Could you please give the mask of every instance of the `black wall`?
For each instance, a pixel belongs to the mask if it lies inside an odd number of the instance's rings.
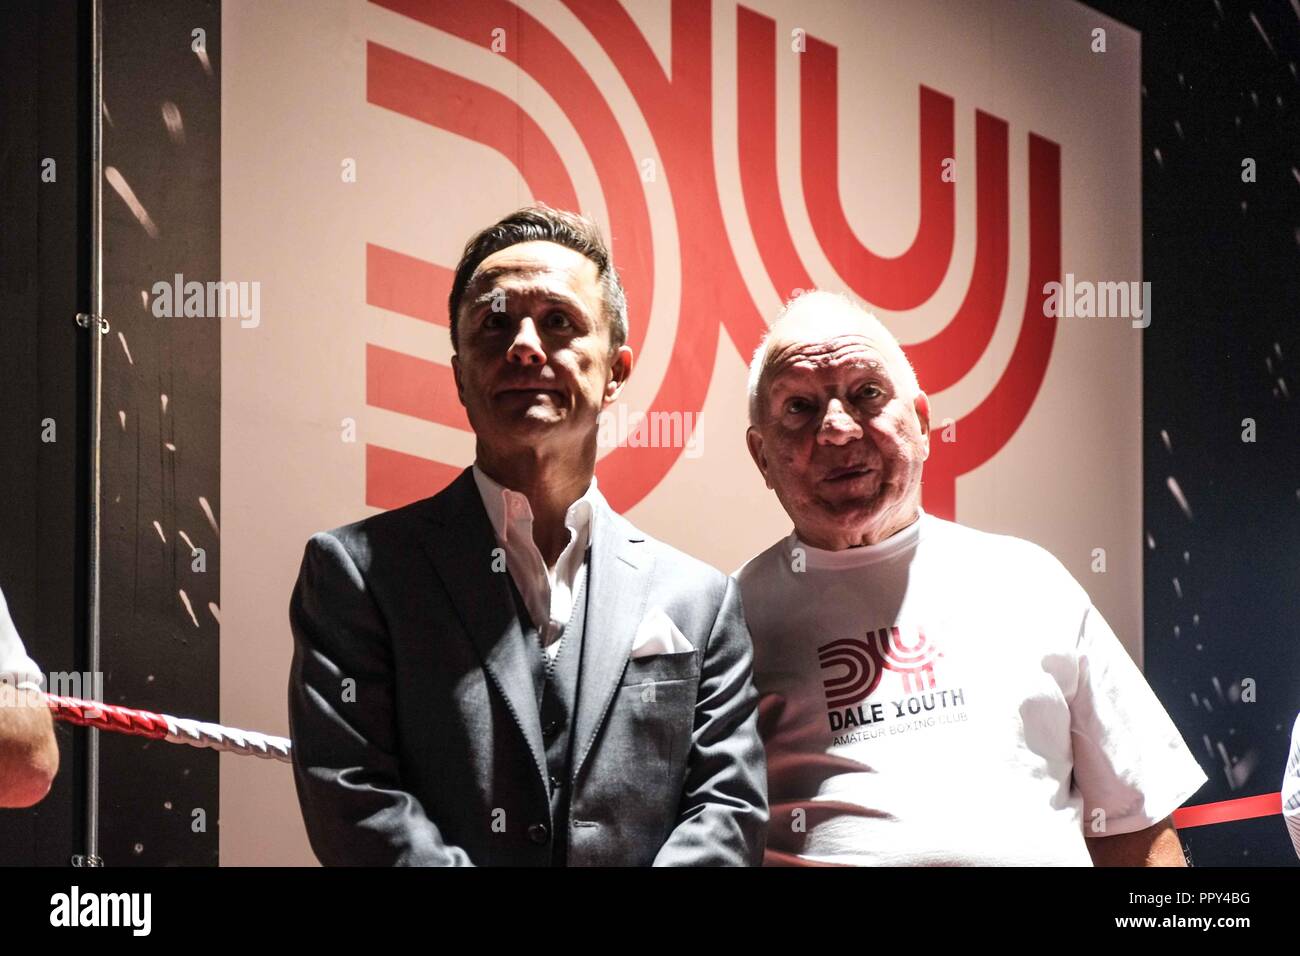
[[[73,320],[89,303],[89,140],[90,46],[89,21],[74,4],[15,0],[0,11],[0,282],[0,582],[16,627],[41,670],[85,670],[85,506],[87,482],[87,335]],[[57,724],[61,769],[49,795],[33,809],[0,811],[0,863],[68,864],[73,854],[83,852],[83,731]],[[41,182],[42,160],[55,160],[55,182]],[[54,442],[41,441],[46,418],[54,421]]]
[[[219,721],[220,634],[214,606],[219,607],[221,332],[218,318],[156,317],[141,299],[159,280],[171,284],[175,274],[203,283],[220,279],[220,4],[214,0],[104,0],[104,96],[113,122],[104,126],[105,167],[115,168],[147,211],[157,235],[150,234],[115,190],[104,185],[105,310],[114,328],[105,343],[103,405],[103,661],[107,701],[206,721]],[[109,865],[217,865],[219,813],[218,756],[213,752],[106,733],[102,735],[101,854]],[[164,120],[165,106],[180,117],[180,134],[171,136]],[[199,29],[211,73],[192,47]],[[204,570],[196,570],[191,545],[203,551]],[[208,501],[217,527],[203,513],[200,497]]]
[[[1089,5],[1142,31],[1144,272],[1152,283],[1153,321],[1143,335],[1145,525],[1155,545],[1145,551],[1145,672],[1210,779],[1192,804],[1278,792],[1300,700],[1300,133],[1300,19],[1289,2],[1097,2]],[[1298,865],[1281,815],[1183,830],[1184,842],[1195,865]],[[1167,486],[1172,475],[1192,509],[1190,519]],[[1242,182],[1245,158],[1255,159],[1256,182]],[[1245,418],[1255,422],[1255,442],[1242,442]],[[1243,681],[1254,679],[1256,701],[1243,701]]]
[[[106,0],[104,7],[104,163],[119,170],[158,228],[151,237],[110,184],[103,184],[104,314],[111,326],[103,341],[102,490],[102,670],[106,701],[205,720],[219,720],[220,627],[208,605],[219,606],[219,535],[198,504],[203,495],[220,523],[220,329],[216,319],[153,317],[140,294],[177,273],[202,282],[220,278],[220,4],[193,0]],[[74,315],[90,306],[90,3],[65,0],[23,0],[3,5],[0,39],[4,139],[0,177],[0,403],[0,582],[27,648],[43,671],[84,672],[88,467],[88,332],[75,326]],[[107,866],[216,864],[218,855],[218,757],[209,751],[102,733],[99,854]],[[85,849],[84,729],[57,723],[62,768],[50,797],[29,810],[0,810],[0,863],[66,864]],[[175,104],[184,125],[183,143],[167,134],[163,103]],[[204,29],[211,75],[192,50],[194,28]],[[205,553],[206,569],[197,572],[181,531]],[[40,159],[57,159],[57,182],[41,183]],[[57,442],[41,442],[42,420],[55,420]]]

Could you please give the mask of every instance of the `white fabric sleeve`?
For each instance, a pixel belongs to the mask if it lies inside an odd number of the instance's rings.
[[[14,685],[21,689],[42,690],[43,677],[34,661],[28,656],[10,616],[2,590],[0,593],[0,680]]]
[[[1300,857],[1300,716],[1298,716],[1293,729],[1288,762],[1284,775],[1281,790],[1283,814],[1295,851]]]
[[[1087,605],[1077,644],[1078,684],[1070,704],[1075,786],[1084,799],[1084,833],[1088,838],[1136,832],[1156,824],[1177,809],[1208,780],[1147,681],[1096,607]],[[1104,829],[1094,830],[1095,810],[1104,811]]]

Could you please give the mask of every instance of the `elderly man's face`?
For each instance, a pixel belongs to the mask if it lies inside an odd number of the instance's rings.
[[[746,434],[750,451],[769,487],[773,488],[804,542],[831,550],[878,542],[911,522],[919,503],[922,466],[929,453],[929,404],[924,392],[914,396],[900,394],[894,371],[861,322],[849,314],[806,322],[786,322],[769,339],[768,364],[760,382],[758,420]]]
[[[625,346],[611,354],[611,330],[604,312],[597,265],[579,252],[555,243],[537,240],[509,246],[485,258],[468,283],[458,322],[458,350],[452,361],[458,392],[479,441],[500,452],[526,445],[535,450],[554,442],[581,443],[594,436],[599,412],[616,397],[631,368],[631,350]]]

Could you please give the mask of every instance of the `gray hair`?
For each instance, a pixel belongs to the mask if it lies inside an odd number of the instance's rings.
[[[876,316],[841,293],[813,289],[796,296],[787,301],[764,335],[754,353],[749,367],[747,387],[750,425],[757,424],[760,410],[760,387],[768,358],[768,347],[772,332],[783,320],[789,318],[796,310],[815,309],[847,309],[857,312],[872,337],[898,377],[896,384],[907,398],[912,398],[921,392],[915,372],[896,338]]]

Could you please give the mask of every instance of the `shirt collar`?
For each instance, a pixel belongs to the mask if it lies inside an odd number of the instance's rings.
[[[807,566],[831,569],[839,569],[862,566],[898,556],[914,549],[930,525],[930,517],[918,506],[918,516],[915,521],[884,540],[874,545],[852,547],[836,551],[824,550],[805,543],[798,536],[797,531],[792,531],[787,541],[790,549],[802,548]]]
[[[531,528],[533,517],[530,502],[525,494],[503,486],[485,473],[475,462],[472,468],[475,481],[497,538],[504,543],[509,541],[511,527],[526,535],[526,540],[532,540]],[[573,531],[575,540],[582,541],[588,537],[597,505],[603,500],[594,475],[585,493],[570,505],[566,512],[565,525]]]

